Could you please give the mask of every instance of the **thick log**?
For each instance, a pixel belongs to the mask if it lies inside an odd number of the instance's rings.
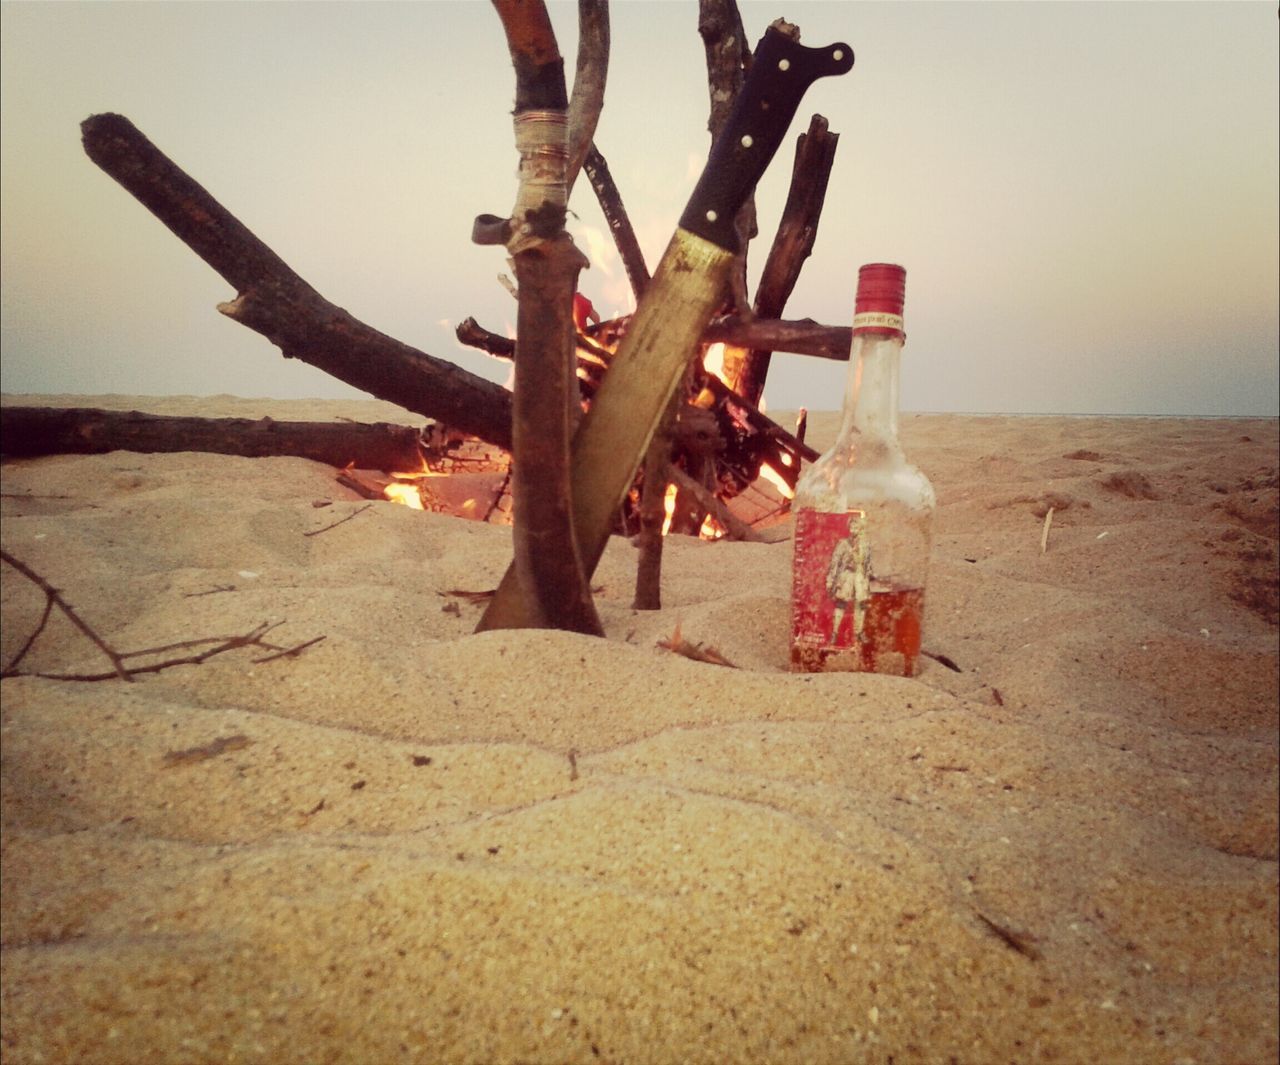
[[[787,201],[757,288],[753,310],[758,317],[776,319],[780,317],[799,277],[803,264],[812,252],[839,137],[829,131],[827,121],[822,115],[813,115],[808,130],[798,140]],[[756,345],[745,354],[737,384],[738,392],[751,403],[758,403],[763,392],[773,348]]]
[[[544,0],[492,0],[503,25],[516,78],[516,146],[521,155],[520,180],[507,249],[513,259],[519,287],[518,331],[512,429],[514,462],[511,481],[515,510],[513,566],[532,625],[603,635],[577,544],[570,477],[570,442],[578,395],[572,310],[579,271],[587,262],[563,228],[567,198],[567,99],[562,61]],[[587,129],[585,140],[590,142],[603,93],[603,79],[593,107],[589,92],[577,121]]]
[[[247,457],[292,456],[342,467],[349,465],[392,472],[416,471],[423,466],[420,429],[387,423],[279,421],[271,419],[177,417],[86,408],[57,408],[6,406],[0,409],[0,451],[6,458],[33,457],[55,454],[98,454],[119,450],[147,453],[206,452]]]
[[[424,353],[373,329],[322,297],[222,205],[159,150],[122,115],[102,114],[88,117],[81,125],[84,149],[91,159],[126,189],[238,292],[238,299],[219,305],[219,311],[265,336],[289,358],[300,359],[361,390],[505,448],[510,448],[511,395],[502,387]]]

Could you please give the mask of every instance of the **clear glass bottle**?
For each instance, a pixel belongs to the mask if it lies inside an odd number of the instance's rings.
[[[930,481],[906,457],[898,439],[899,362],[905,338],[902,316],[906,273],[901,266],[879,263],[864,265],[859,271],[848,382],[840,432],[835,444],[801,475],[792,507],[796,517],[793,564],[791,647],[792,670],[808,672],[877,672],[913,677],[919,664],[926,581],[936,500]]]

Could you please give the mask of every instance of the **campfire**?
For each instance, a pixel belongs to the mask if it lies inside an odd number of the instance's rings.
[[[657,268],[650,273],[608,167],[592,140],[603,99],[609,34],[587,33],[570,115],[562,62],[544,3],[498,5],[516,78],[515,147],[520,159],[516,204],[507,216],[479,214],[472,225],[473,242],[504,246],[518,288],[518,342],[464,320],[458,339],[514,363],[512,391],[377,331],[322,296],[121,115],[92,115],[81,127],[85,152],[233,286],[235,297],[217,306],[222,314],[265,336],[284,353],[432,421],[422,432],[393,425],[287,426],[268,422],[178,426],[153,418],[106,425],[101,411],[68,411],[53,419],[31,413],[4,444],[34,454],[38,434],[71,451],[122,446],[145,450],[207,449],[247,455],[293,454],[338,465],[340,480],[363,495],[476,520],[513,524],[513,559],[477,629],[541,626],[602,635],[588,582],[612,532],[634,536],[640,547],[636,599],[654,605],[661,535],[775,539],[803,461],[816,459],[798,424],[791,432],[767,417],[761,398],[772,352],[779,351],[843,360],[849,356],[852,329],[781,317],[816,235],[838,138],[817,114],[797,142],[786,206],[751,299],[747,296],[746,243],[756,234],[752,190],[780,146],[810,84],[851,70],[853,50],[842,41],[818,48],[800,44],[799,28],[778,18],[751,52],[733,2],[698,26],[707,55],[713,143],[705,168]],[[601,322],[575,296],[585,258],[564,229],[570,190],[580,174],[590,182],[622,262],[637,307],[634,315]],[[354,442],[345,457],[330,459],[339,440]],[[540,549],[547,542],[565,545],[563,553]]]
[[[679,409],[669,443],[671,474],[663,490],[662,535],[681,534],[712,540],[723,538],[769,538],[768,530],[786,517],[802,459],[814,457],[799,435],[785,430],[736,390],[740,382],[731,369],[742,365],[742,351],[720,341],[704,344],[702,356],[681,385]],[[630,321],[630,315],[591,324],[577,314],[576,374],[582,408],[588,410]],[[467,513],[440,503],[440,462],[429,462],[424,474],[397,474],[383,495],[412,506],[495,522],[510,522],[510,505],[491,511],[474,505]],[[505,361],[516,359],[516,340],[482,328],[472,317],[455,329],[460,341]],[[631,536],[639,532],[643,471],[625,500],[613,531]]]

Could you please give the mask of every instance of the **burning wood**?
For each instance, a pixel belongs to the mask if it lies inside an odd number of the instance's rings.
[[[701,363],[695,364],[679,396],[670,454],[665,461],[723,505],[756,488],[755,501],[731,522],[716,517],[708,527],[709,508],[694,497],[690,483],[685,486],[682,501],[670,505],[662,530],[714,538],[724,534],[743,539],[742,527],[786,512],[803,459],[813,460],[817,454],[729,386],[723,378],[725,343],[704,344]],[[580,328],[577,337],[577,374],[583,406],[589,406],[631,319],[623,317]],[[516,341],[485,329],[470,317],[457,327],[458,340],[500,358],[515,359]],[[634,536],[641,532],[640,495],[638,488],[626,500],[617,530]],[[764,323],[741,328],[738,339],[780,337],[775,326],[804,326],[799,323]],[[813,326],[812,335],[840,334],[830,327]],[[724,319],[719,319],[708,332],[725,330]],[[840,337],[822,342],[839,348]]]
[[[419,510],[446,514],[496,524],[512,524],[512,501],[510,491],[511,458],[507,452],[476,438],[454,432],[443,426],[431,425],[420,431],[420,462],[417,469],[392,471],[379,475],[373,471],[344,468],[336,477],[340,483],[366,498],[392,501]]]
[[[120,115],[94,115],[81,124],[86,153],[235,288],[236,298],[218,306],[221,312],[268,338],[289,357],[300,358],[375,396],[465,430],[472,442],[489,441],[491,468],[467,465],[447,430],[437,429],[441,453],[420,441],[420,462],[382,464],[392,475],[381,483],[349,468],[341,474],[355,491],[486,520],[510,520],[511,450],[514,444],[516,495],[521,499],[514,564],[480,627],[538,624],[598,631],[587,584],[612,520],[615,532],[634,534],[641,526],[636,485],[611,517],[643,457],[653,501],[655,482],[678,484],[670,528],[706,535],[745,535],[785,513],[802,461],[817,455],[765,415],[760,405],[769,351],[788,350],[831,358],[848,358],[848,330],[779,319],[812,242],[836,143],[819,116],[799,144],[786,213],[752,308],[747,302],[744,252],[731,250],[755,236],[754,207],[736,192],[733,212],[694,211],[673,239],[668,277],[660,267],[652,283],[606,164],[591,142],[602,96],[608,36],[604,5],[584,4],[573,102],[566,98],[561,62],[543,0],[496,0],[516,75],[517,148],[522,158],[521,184],[511,219],[480,215],[474,235],[484,243],[506,243],[520,279],[521,347],[465,321],[458,337],[517,363],[515,394],[379,333],[326,300]],[[569,188],[580,165],[593,184],[637,297],[649,293],[597,408],[569,447],[579,402],[589,405],[601,388],[630,319],[591,324],[587,313],[577,316],[575,345],[567,332],[578,266],[562,222]],[[749,57],[734,0],[702,0],[699,27],[707,53],[713,132],[720,127],[741,87]],[[673,401],[671,441],[642,456],[687,355],[692,364]],[[797,29],[778,20],[761,41],[775,52],[797,49]],[[845,73],[853,58],[843,45],[809,78]],[[713,151],[707,174],[742,166]],[[789,69],[789,61],[757,67],[747,83],[762,85],[765,71]],[[548,152],[560,159],[562,140],[572,161],[550,173]],[[567,547],[560,557],[535,547],[550,541]],[[712,180],[695,197],[709,198],[720,185]],[[783,125],[764,124],[780,138]]]

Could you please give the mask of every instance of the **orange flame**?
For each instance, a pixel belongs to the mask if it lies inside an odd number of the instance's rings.
[[[419,488],[419,482],[426,478],[441,476],[446,476],[431,469],[424,461],[420,470],[413,472],[395,472],[390,475],[395,479],[383,488],[383,494],[386,499],[418,510],[425,510]]]
[[[715,343],[709,345],[704,355],[703,362],[704,369],[722,380],[724,379],[725,357],[725,343]]]
[[[398,481],[386,485],[383,490],[384,495],[388,500],[405,505],[413,509],[425,510],[417,485],[406,481]]]
[[[664,498],[664,509],[665,515],[661,531],[661,536],[667,536],[673,520],[678,487],[673,483],[668,483]]]
[[[759,473],[761,478],[771,483],[785,499],[793,499],[795,494],[794,490],[777,470],[768,463],[762,463]],[[783,456],[785,461],[787,456]]]

